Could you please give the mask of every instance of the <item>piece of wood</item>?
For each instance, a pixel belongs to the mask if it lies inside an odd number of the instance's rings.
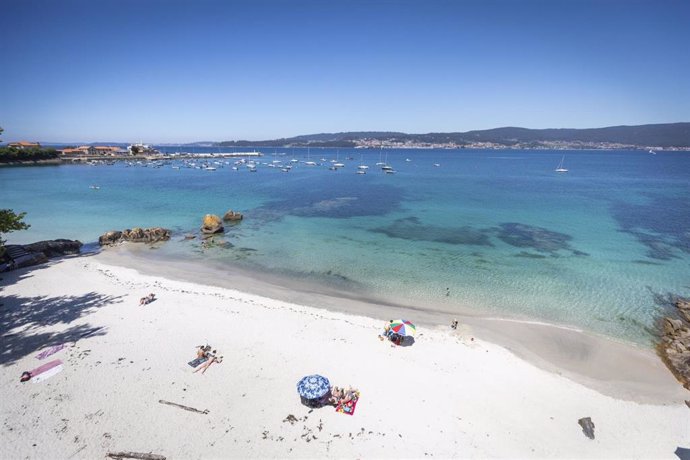
[[[128,458],[142,460],[166,460],[166,457],[161,455],[149,453],[127,452],[109,452],[105,455],[110,458],[119,459]]]
[[[163,400],[159,400],[159,403],[164,404],[183,409],[189,411],[206,415],[206,414],[210,413],[208,409],[203,410],[199,410],[191,407]]]

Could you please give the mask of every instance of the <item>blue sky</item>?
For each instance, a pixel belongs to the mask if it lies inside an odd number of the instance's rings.
[[[322,132],[372,130],[418,133],[462,131],[503,126],[580,128],[616,125],[690,121],[690,2],[684,0],[516,1],[368,0],[248,1],[65,0],[55,1],[3,0],[0,18],[0,124],[5,130],[2,140],[187,142],[208,140],[267,139]]]

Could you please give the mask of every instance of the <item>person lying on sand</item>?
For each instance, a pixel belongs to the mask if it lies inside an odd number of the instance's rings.
[[[141,298],[140,301],[140,305],[145,305],[154,301],[155,300],[155,294],[151,293],[149,295]]]
[[[209,352],[211,351],[211,347],[207,344],[208,345],[202,345],[198,346],[197,351],[196,358],[201,358],[208,357]]]
[[[383,339],[389,337],[392,331],[391,330],[391,325],[393,322],[393,320],[389,320],[389,323],[385,325],[383,333],[378,336],[381,341],[385,340]]]
[[[344,389],[342,389],[336,386],[332,389],[330,398],[329,398],[328,402],[336,407],[339,403],[340,399],[344,397]]]
[[[215,356],[216,350],[212,350],[214,351],[212,352],[207,355],[209,359],[202,365],[195,370],[194,369],[194,373],[198,372],[200,369],[202,372],[203,375],[207,369],[215,362],[220,363],[218,364],[222,363],[223,357],[223,356]]]

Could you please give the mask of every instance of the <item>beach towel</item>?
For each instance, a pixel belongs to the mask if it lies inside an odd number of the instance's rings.
[[[37,378],[39,382],[48,378],[58,373],[62,370],[62,361],[58,359],[47,363],[40,366],[33,370],[29,371],[30,378],[35,381]],[[46,374],[50,372],[51,373],[43,377],[43,374]],[[60,370],[53,371],[53,369],[58,369]]]
[[[42,360],[56,353],[66,347],[66,344],[62,343],[64,344],[55,345],[47,348],[41,351],[36,357],[37,359]]]
[[[190,365],[190,366],[195,368],[199,366],[201,364],[208,360],[208,357],[199,357],[187,363]]]
[[[336,408],[336,412],[342,413],[350,415],[354,415],[355,409],[360,395],[359,391],[357,391],[351,401],[344,404],[339,404]]]
[[[32,379],[33,383],[38,383],[48,379],[49,378],[57,374],[63,370],[63,366],[64,365],[60,364],[34,377],[32,376],[31,381]]]

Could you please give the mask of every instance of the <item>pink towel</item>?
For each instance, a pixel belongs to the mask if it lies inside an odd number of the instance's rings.
[[[30,374],[32,378],[60,365],[62,365],[62,361],[58,359],[59,360],[54,360],[36,368],[36,369],[29,371],[29,375]]]
[[[60,344],[49,347],[40,352],[36,357],[37,359],[42,360],[54,354],[63,349],[66,345],[63,343],[64,344]]]

